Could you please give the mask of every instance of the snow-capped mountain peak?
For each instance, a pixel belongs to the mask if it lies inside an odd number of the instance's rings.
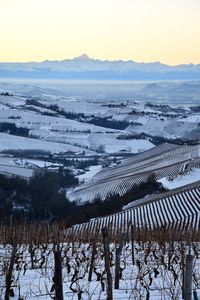
[[[83,53],[83,54],[79,56],[74,58],[73,60],[85,61],[86,59],[86,61],[89,60],[90,60],[90,58],[87,54]]]

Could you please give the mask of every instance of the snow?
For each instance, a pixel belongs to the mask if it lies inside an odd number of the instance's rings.
[[[119,289],[114,289],[115,267],[115,253],[117,244],[111,243],[109,246],[111,254],[110,256],[112,261],[110,270],[113,282],[113,300],[146,299],[148,289],[150,295],[150,299],[159,300],[163,299],[168,300],[174,299],[181,300],[182,272],[182,254],[181,249],[183,249],[185,256],[186,246],[182,241],[182,246],[177,242],[173,242],[173,252],[167,242],[164,247],[155,242],[139,243],[134,241],[134,250],[135,266],[132,262],[132,251],[130,243],[125,243],[120,256],[121,278],[119,282]],[[88,283],[88,271],[91,263],[92,249],[91,245],[87,243],[79,243],[73,242],[74,252],[72,252],[72,243],[61,244],[63,261],[62,278],[64,300],[72,300],[77,299],[77,292],[73,292],[70,288],[71,284],[76,291],[82,291],[82,300],[106,300],[106,279],[103,249],[103,243],[96,243],[97,251],[95,258],[94,265],[102,280],[97,280],[97,275],[93,272],[92,277],[92,281]],[[13,300],[18,300],[20,295],[25,300],[32,300],[36,299],[49,300],[54,297],[54,291],[50,292],[53,284],[54,268],[54,261],[52,247],[51,243],[44,245],[39,245],[35,247],[34,258],[35,269],[31,269],[30,258],[30,254],[28,250],[29,245],[21,245],[18,250],[19,255],[15,262],[13,277],[12,276],[14,295]],[[4,283],[5,277],[4,270],[9,262],[12,247],[9,245],[0,246],[0,270],[1,274],[0,283],[0,296],[3,300],[5,290]],[[194,268],[195,278],[199,278],[199,261],[194,252]],[[193,280],[193,287],[199,296],[199,287]],[[194,243],[196,253],[199,254],[199,243]],[[105,288],[104,292],[102,289],[103,285]],[[170,261],[170,268],[167,267]]]
[[[22,167],[11,166],[7,165],[8,166],[4,165],[1,165],[0,163],[0,173],[3,174],[8,175],[12,175],[19,176],[27,178],[31,177],[33,175],[33,171],[35,170],[31,169]]]
[[[153,147],[154,145],[150,142],[147,140],[120,140],[115,138],[110,135],[99,135],[91,134],[88,139],[91,145],[94,144],[97,149],[99,148],[102,144],[104,148],[106,153],[128,152],[136,153],[147,150]]]
[[[98,166],[90,166],[86,172],[85,174],[82,174],[78,176],[79,182],[80,183],[85,183],[91,181],[92,177],[99,172],[102,168],[102,166],[100,165],[96,165]]]
[[[10,166],[25,167],[27,166],[31,168],[40,167],[48,167],[53,166],[58,167],[59,165],[60,164],[51,163],[53,162],[44,161],[36,159],[28,159],[13,157],[0,156],[0,165]]]
[[[161,135],[169,138],[187,136],[197,127],[200,115],[191,112],[188,107],[184,105],[185,112],[181,114],[170,112],[168,117],[162,116],[162,109],[145,107],[145,101],[166,101],[171,100],[183,103],[189,101],[199,103],[198,88],[188,101],[188,96],[175,98],[173,93],[169,95],[160,91],[180,87],[182,83],[159,83],[153,86],[146,83],[135,84],[131,82],[89,83],[73,83],[65,82],[31,82],[0,83],[0,89],[14,91],[16,95],[12,96],[0,96],[0,122],[11,122],[19,126],[30,129],[30,134],[38,138],[20,137],[8,134],[0,133],[0,151],[7,150],[41,150],[56,153],[71,151],[75,154],[96,155],[98,150],[103,150],[109,155],[114,153],[119,155],[124,152],[138,153],[150,149],[147,153],[142,153],[123,161],[120,165],[115,168],[102,169],[101,165],[92,166],[83,174],[78,176],[79,180],[86,184],[77,189],[78,197],[87,200],[101,192],[103,197],[113,190],[121,193],[135,184],[142,178],[144,172],[158,172],[158,176],[163,176],[180,173],[181,163],[199,157],[199,148],[185,147],[170,145],[163,145],[153,149],[153,144],[147,140],[117,140],[118,135],[129,132],[138,133],[144,132],[154,135]],[[141,272],[131,261],[131,245],[127,244],[121,256],[121,267],[127,266],[122,273],[122,278],[119,291],[114,290],[114,300],[121,299],[127,300],[133,298],[133,289],[135,294],[141,289],[141,300],[146,296],[146,291],[137,276],[141,276],[147,286],[150,280],[149,273],[153,273],[154,268],[159,268],[159,277],[155,279],[150,289],[150,299],[160,300],[162,296],[166,300],[172,299],[171,293],[180,289],[179,280],[177,280],[175,289],[171,271],[166,269],[154,259],[153,252],[148,256],[148,264],[143,263],[146,249],[135,243],[135,256],[142,264]],[[21,294],[26,300],[43,299],[50,299],[49,291],[52,285],[53,269],[53,255],[49,244],[47,252],[37,251],[36,259],[41,259],[43,254],[47,262],[46,266],[41,269],[37,266],[33,271],[30,267],[28,250],[23,251],[22,267],[18,272],[15,266],[14,279],[16,285],[14,300],[18,299],[18,287],[21,286]],[[118,120],[127,120],[143,124],[130,126],[127,130],[121,131],[106,128],[68,119],[62,117],[42,115],[42,113],[53,111],[25,104],[28,96],[37,97],[42,104],[56,104],[67,112],[81,113],[103,117],[110,116]],[[83,300],[106,300],[106,293],[101,291],[101,286],[94,273],[92,282],[88,283],[87,278],[88,272],[84,273],[92,256],[87,244],[74,243],[76,259],[84,259],[84,252],[88,259],[79,264],[81,274],[85,274],[83,279],[78,280],[77,285],[83,289]],[[15,157],[0,157],[0,173],[18,175],[29,178],[36,167],[52,166],[51,162],[39,160]],[[159,180],[167,189],[174,189],[200,180],[200,169],[194,169],[169,181],[168,176]],[[77,299],[77,293],[72,293],[69,288],[73,273],[67,274],[66,264],[64,264],[63,272],[64,282],[64,299]],[[8,249],[8,255],[0,256],[0,299],[2,295],[4,282],[2,263],[6,262],[10,254],[8,245],[0,248],[0,254]],[[143,202],[143,209],[141,209],[141,217],[145,218],[145,213],[153,212],[151,204],[145,206],[144,203],[157,196],[150,195],[133,203]],[[56,61],[53,67],[50,62],[45,62],[42,68],[50,67],[61,70],[70,64],[70,69],[74,68],[74,62],[65,61],[62,66]],[[96,263],[97,270],[102,272],[104,267],[100,249]],[[73,272],[76,262],[70,249],[67,255]],[[166,209],[159,211],[157,218],[164,223],[166,216]],[[196,273],[199,277],[199,261],[195,260]],[[165,208],[161,200],[154,205],[158,208]],[[194,205],[187,208],[193,218]],[[111,245],[112,257],[115,258],[115,245]],[[22,66],[30,71],[34,64]],[[133,108],[137,110],[137,115],[129,114]],[[125,107],[119,107],[119,100],[123,100]],[[91,67],[94,62],[86,58]],[[114,279],[114,264],[113,262],[112,273]],[[27,270],[23,269],[28,261]],[[157,250],[155,243],[151,246]],[[166,172],[161,170],[170,167]],[[171,205],[168,211],[176,206]],[[163,253],[158,251],[159,258]],[[175,218],[174,209],[171,213]],[[58,168],[58,163],[52,165]],[[166,262],[169,257],[166,252]],[[64,245],[64,249],[71,245]],[[177,164],[177,170],[173,168]],[[185,200],[182,206],[186,206]],[[173,107],[178,108],[174,103]],[[143,274],[147,271],[147,276]],[[184,113],[187,117],[183,118]],[[105,284],[105,275],[103,280]],[[176,299],[180,299],[179,295]]]
[[[52,153],[66,152],[81,153],[83,152],[83,149],[81,148],[66,144],[62,143],[57,143],[42,141],[35,139],[23,137],[20,137],[12,135],[0,133],[0,151],[7,150],[37,150],[48,151]],[[93,152],[86,149],[84,150],[86,154],[93,154]]]
[[[48,167],[49,168],[58,168],[59,164],[51,163],[51,162],[33,159],[25,159],[14,157],[12,157],[0,156],[0,172],[1,174],[12,175],[22,176],[23,177],[28,178],[32,176],[35,169],[40,168]]]
[[[97,196],[104,200],[108,194],[113,193],[123,195],[135,185],[137,185],[147,180],[152,174],[158,179],[168,176],[180,174],[183,169],[188,168],[198,167],[200,162],[200,145],[194,146],[183,146],[163,144],[146,151],[140,154],[140,153],[126,160],[117,166],[102,169],[102,171],[96,174],[90,183],[77,187],[71,195],[70,193],[70,200],[93,201]]]
[[[184,122],[199,123],[200,123],[200,114],[193,114],[195,115],[191,115],[186,118],[184,118]]]
[[[25,98],[18,96],[4,96],[0,95],[0,103],[12,108],[13,107],[15,107],[20,106],[25,104]]]
[[[178,138],[183,136],[188,132],[192,131],[195,127],[196,128],[197,124],[190,122],[184,122],[184,120],[180,121],[172,120],[168,119],[163,121],[159,118],[155,118],[149,117],[146,121],[139,119],[135,118],[135,122],[143,123],[143,126],[139,125],[141,126],[130,125],[128,129],[131,132],[140,134],[139,133],[143,132],[147,134],[149,134],[153,136],[162,136],[166,138]]]
[[[34,129],[46,128],[54,130],[67,131],[80,131],[85,132],[83,131],[100,132],[107,132],[105,131],[120,132],[116,130],[112,130],[91,124],[89,124],[68,119],[61,117],[57,117],[51,116],[41,115],[35,112],[25,111],[22,109],[13,109],[8,111],[3,111],[1,114],[1,118],[8,119],[9,119],[9,123],[14,117],[15,121],[15,122],[18,127],[24,127]]]
[[[29,134],[32,136],[39,137],[40,139],[52,142],[58,142],[67,143],[72,145],[90,149],[97,152],[101,147],[104,152],[109,153],[115,153],[126,152],[137,153],[152,148],[154,145],[147,140],[121,140],[117,139],[119,134],[107,133],[98,132],[96,133],[72,132],[62,132],[60,127],[60,131],[56,132],[51,130],[46,129],[30,130]]]
[[[200,181],[200,169],[194,169],[188,173],[181,175],[180,175],[173,179],[169,179],[169,177],[161,178],[163,179],[158,180],[158,182],[162,183],[163,186],[168,189],[173,189],[184,186],[185,185],[195,182]]]

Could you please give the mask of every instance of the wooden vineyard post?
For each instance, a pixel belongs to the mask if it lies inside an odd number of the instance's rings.
[[[192,281],[193,265],[193,257],[190,253],[186,255],[185,272],[184,290],[184,300],[191,300],[192,298]]]
[[[120,258],[123,246],[123,242],[122,242],[118,245],[120,246],[116,246],[116,251],[115,266],[115,289],[119,289],[120,272]]]
[[[194,300],[198,300],[197,292],[195,291],[193,291],[193,298]]]
[[[55,233],[57,233],[57,235],[55,236],[57,240],[53,247],[54,259],[54,273],[53,282],[54,282],[55,298],[57,300],[62,300],[64,299],[63,295],[63,291],[62,274],[62,258],[60,246],[60,241],[59,230],[60,229],[56,228]]]
[[[132,262],[134,266],[135,264],[134,249],[134,227],[135,226],[131,225],[131,250],[132,254],[131,252],[132,256]]]
[[[91,262],[89,270],[88,279],[89,282],[93,281],[92,280],[92,275],[94,267],[95,257],[97,251],[96,248],[96,243],[94,240],[92,243],[92,251]]]
[[[107,300],[113,300],[113,296],[112,281],[112,275],[110,269],[111,266],[110,261],[110,253],[109,240],[108,231],[106,227],[105,227],[103,228],[102,229],[103,243],[104,249],[105,267],[105,269],[107,277]]]
[[[188,247],[186,256],[185,261],[185,266],[184,283],[184,300],[192,300],[192,284],[193,266],[193,256],[191,252],[191,243],[192,233],[190,230],[188,233]]]
[[[34,261],[34,257],[33,242],[33,237],[32,232],[30,229],[29,240],[30,238],[29,246],[29,250],[31,262],[31,269],[33,270],[35,268]]]
[[[8,269],[6,273],[6,277],[5,281],[6,285],[5,296],[5,300],[9,300],[10,298],[10,293],[12,281],[12,276],[13,270],[15,259],[15,258],[17,251],[17,244],[15,238],[13,241],[12,247],[12,251],[9,265]]]

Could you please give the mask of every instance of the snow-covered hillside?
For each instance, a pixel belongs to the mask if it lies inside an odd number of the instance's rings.
[[[136,84],[111,82],[110,84],[92,82],[87,84],[82,83],[52,82],[17,82],[0,82],[0,151],[11,155],[15,151],[43,151],[52,155],[61,153],[71,159],[84,159],[84,155],[99,158],[97,165],[113,166],[121,162],[125,157],[151,149],[154,145],[173,140],[180,140],[179,143],[184,140],[193,142],[199,139],[199,129],[198,122],[199,114],[198,107],[194,103],[183,106],[179,104],[161,104],[156,91],[161,88],[165,90],[169,85],[173,91],[178,90],[184,92],[183,83],[140,83]],[[124,96],[122,101],[117,98],[131,87],[134,92],[132,98]],[[148,96],[155,92],[154,102],[148,102]],[[192,85],[198,92],[198,83],[191,82],[185,86]],[[144,97],[148,95],[146,101],[136,101],[138,97]],[[191,97],[198,98],[194,92]]]
[[[92,181],[75,189],[69,196],[72,200],[90,201],[98,198],[105,199],[110,194],[116,194],[123,195],[134,187],[134,186],[146,181],[152,176],[156,179],[180,175],[179,174],[196,167],[200,167],[200,146],[182,146],[166,144],[163,144],[123,161],[121,164],[112,168],[105,168],[94,176]]]
[[[114,299],[149,299],[162,300],[181,299],[185,266],[184,258],[188,251],[189,240],[193,256],[193,289],[199,297],[200,287],[199,261],[200,253],[199,240],[200,216],[200,131],[199,82],[153,83],[120,83],[100,84],[95,83],[74,85],[65,82],[49,83],[12,83],[0,82],[0,149],[1,199],[5,206],[6,225],[0,224],[0,299],[4,298],[10,281],[10,289],[6,293],[13,293],[13,299],[57,299],[56,293],[58,276],[63,289],[63,299],[96,300],[108,299],[106,291],[108,284],[108,268],[111,276],[110,284]],[[112,67],[115,71],[120,66],[125,70],[138,67],[150,71],[155,69],[160,72],[171,68],[158,64],[138,65],[132,62],[99,62],[83,56],[72,61],[56,62],[45,62],[41,64],[5,65],[10,71],[31,72],[32,68],[63,72],[63,68],[69,67],[73,71],[82,61],[89,69]],[[32,183],[34,193],[32,198],[22,187],[30,187],[30,178],[37,169],[60,170],[47,176],[45,183],[40,185],[42,176]],[[44,205],[44,222],[31,224],[27,222],[31,208],[30,203],[37,198],[36,207]],[[65,224],[54,223],[54,210],[61,207]],[[19,226],[14,221],[14,211],[22,210],[23,224]],[[9,185],[10,198],[7,199],[7,186],[16,181],[22,191],[19,195]],[[123,203],[121,197],[134,189],[128,201]],[[149,186],[153,183],[157,187],[143,191],[140,184]],[[17,175],[25,179],[23,185],[15,178],[9,178]],[[199,66],[191,66],[186,68],[198,72]],[[185,66],[178,66],[178,71],[185,72]],[[73,204],[65,198],[66,193],[68,198],[77,202]],[[67,185],[68,181],[72,176],[73,184]],[[10,209],[8,201],[13,201],[14,205]],[[48,201],[51,205],[52,211],[47,210]],[[37,192],[37,188],[42,191],[43,198]],[[110,194],[115,202],[110,205]],[[62,183],[62,187],[58,186],[58,177]],[[31,216],[37,218],[36,211]],[[7,218],[8,207],[11,213]],[[163,192],[163,186],[169,190]],[[107,206],[112,209],[105,212]],[[124,94],[128,85],[128,92]]]

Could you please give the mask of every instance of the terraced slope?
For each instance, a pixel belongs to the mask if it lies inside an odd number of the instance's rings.
[[[113,236],[116,237],[120,234],[126,234],[130,233],[132,224],[135,228],[147,228],[148,230],[152,230],[162,228],[168,228],[186,231],[190,228],[198,231],[200,227],[200,180],[199,182],[161,194],[157,196],[153,196],[148,199],[144,198],[133,202],[130,208],[118,213],[108,216],[91,220],[90,222],[84,224],[76,225],[67,231],[69,236],[73,234],[74,239],[86,239],[100,236],[101,229],[105,226],[108,227]]]
[[[164,144],[144,152],[126,160],[116,167],[112,168],[108,168],[95,175],[91,183],[83,185],[78,188],[71,194],[68,196],[73,200],[90,201],[97,198],[105,199],[107,195],[111,193],[123,195],[135,185],[146,181],[151,175],[155,176],[155,179],[160,179],[167,176],[173,176],[192,168],[200,166],[200,145],[194,146],[181,146],[169,144]]]

